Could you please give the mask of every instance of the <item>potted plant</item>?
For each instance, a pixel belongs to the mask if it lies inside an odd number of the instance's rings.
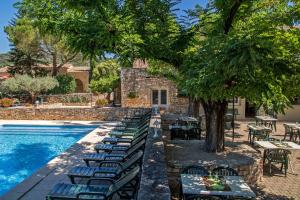
[[[135,91],[130,91],[127,96],[129,97],[127,98],[133,99],[138,97],[138,93]]]
[[[2,100],[1,98],[1,103],[2,107],[8,108],[6,107],[12,107],[13,103],[14,103],[13,99],[7,98],[3,98]]]

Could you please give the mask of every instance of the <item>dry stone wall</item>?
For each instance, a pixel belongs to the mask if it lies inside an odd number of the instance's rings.
[[[136,113],[142,114],[150,110],[149,109],[139,108],[130,108],[110,107],[105,108],[0,108],[0,119],[3,120],[87,120],[91,121],[106,120],[112,121],[121,120],[125,116],[132,116]]]

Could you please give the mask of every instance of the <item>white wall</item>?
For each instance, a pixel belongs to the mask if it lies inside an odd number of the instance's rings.
[[[280,114],[276,117],[278,117],[278,120],[285,121],[289,121],[300,122],[300,105],[294,105],[293,108],[289,108],[285,110],[285,114]]]

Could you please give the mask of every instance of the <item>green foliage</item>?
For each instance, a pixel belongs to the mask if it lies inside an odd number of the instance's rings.
[[[63,98],[63,102],[66,103],[89,103],[90,101],[90,99],[89,99],[84,96],[74,95],[69,95],[71,96],[66,96]]]
[[[59,84],[60,85],[54,88],[54,89],[50,91],[50,93],[55,94],[66,94],[75,92],[76,88],[76,82],[73,76],[67,75],[59,75],[55,77],[57,80]]]
[[[29,75],[33,77],[40,76],[46,76],[48,72],[43,68],[42,68],[38,65],[42,64],[46,64],[46,63],[43,58],[43,55],[38,52],[33,52],[35,51],[25,53],[21,50],[15,49],[17,48],[12,48],[10,52],[10,59],[9,61],[14,64],[9,66],[8,71],[11,75],[21,74],[21,75],[25,74]]]
[[[113,92],[114,89],[119,85],[120,79],[120,67],[119,63],[115,60],[106,60],[101,62],[96,65],[93,71],[93,79],[91,80],[90,87],[94,92],[109,93]]]
[[[8,53],[4,53],[0,54],[0,67],[12,65],[11,64],[10,60],[9,62],[10,58],[10,57]]]
[[[130,91],[127,96],[128,98],[133,99],[138,97],[138,93],[135,91]]]
[[[108,105],[108,100],[106,99],[97,99],[95,103],[96,106],[99,107],[103,107],[107,105]]]
[[[300,32],[298,28],[291,26],[292,22],[291,16],[294,9],[293,6],[288,6],[287,1],[279,1],[275,4],[267,0],[262,1],[245,2],[240,5],[230,27],[225,27],[229,17],[228,11],[234,3],[231,1],[217,1],[213,5],[204,15],[210,18],[204,18],[199,22],[202,28],[198,32],[204,36],[200,37],[195,37],[189,48],[184,53],[186,58],[183,66],[180,70],[185,77],[181,84],[183,88],[187,90],[189,94],[204,101],[220,101],[236,96],[244,97],[257,104],[262,104],[273,105],[274,109],[282,112],[283,108],[290,105],[290,100],[294,97],[300,94],[299,85],[299,64],[299,36]]]
[[[58,86],[58,81],[54,78],[46,76],[47,77],[39,77],[33,78],[28,75],[15,75],[17,76],[8,79],[1,83],[1,89],[3,93],[24,93],[30,95],[32,99],[32,102],[34,102],[37,95],[43,93],[44,93],[52,89],[57,86]]]

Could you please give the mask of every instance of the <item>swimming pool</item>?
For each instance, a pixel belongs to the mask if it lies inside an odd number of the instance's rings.
[[[88,126],[66,125],[61,126],[53,125],[0,125],[0,196],[25,179],[35,172],[38,169],[63,152],[79,140],[88,133],[95,129],[98,126]]]

